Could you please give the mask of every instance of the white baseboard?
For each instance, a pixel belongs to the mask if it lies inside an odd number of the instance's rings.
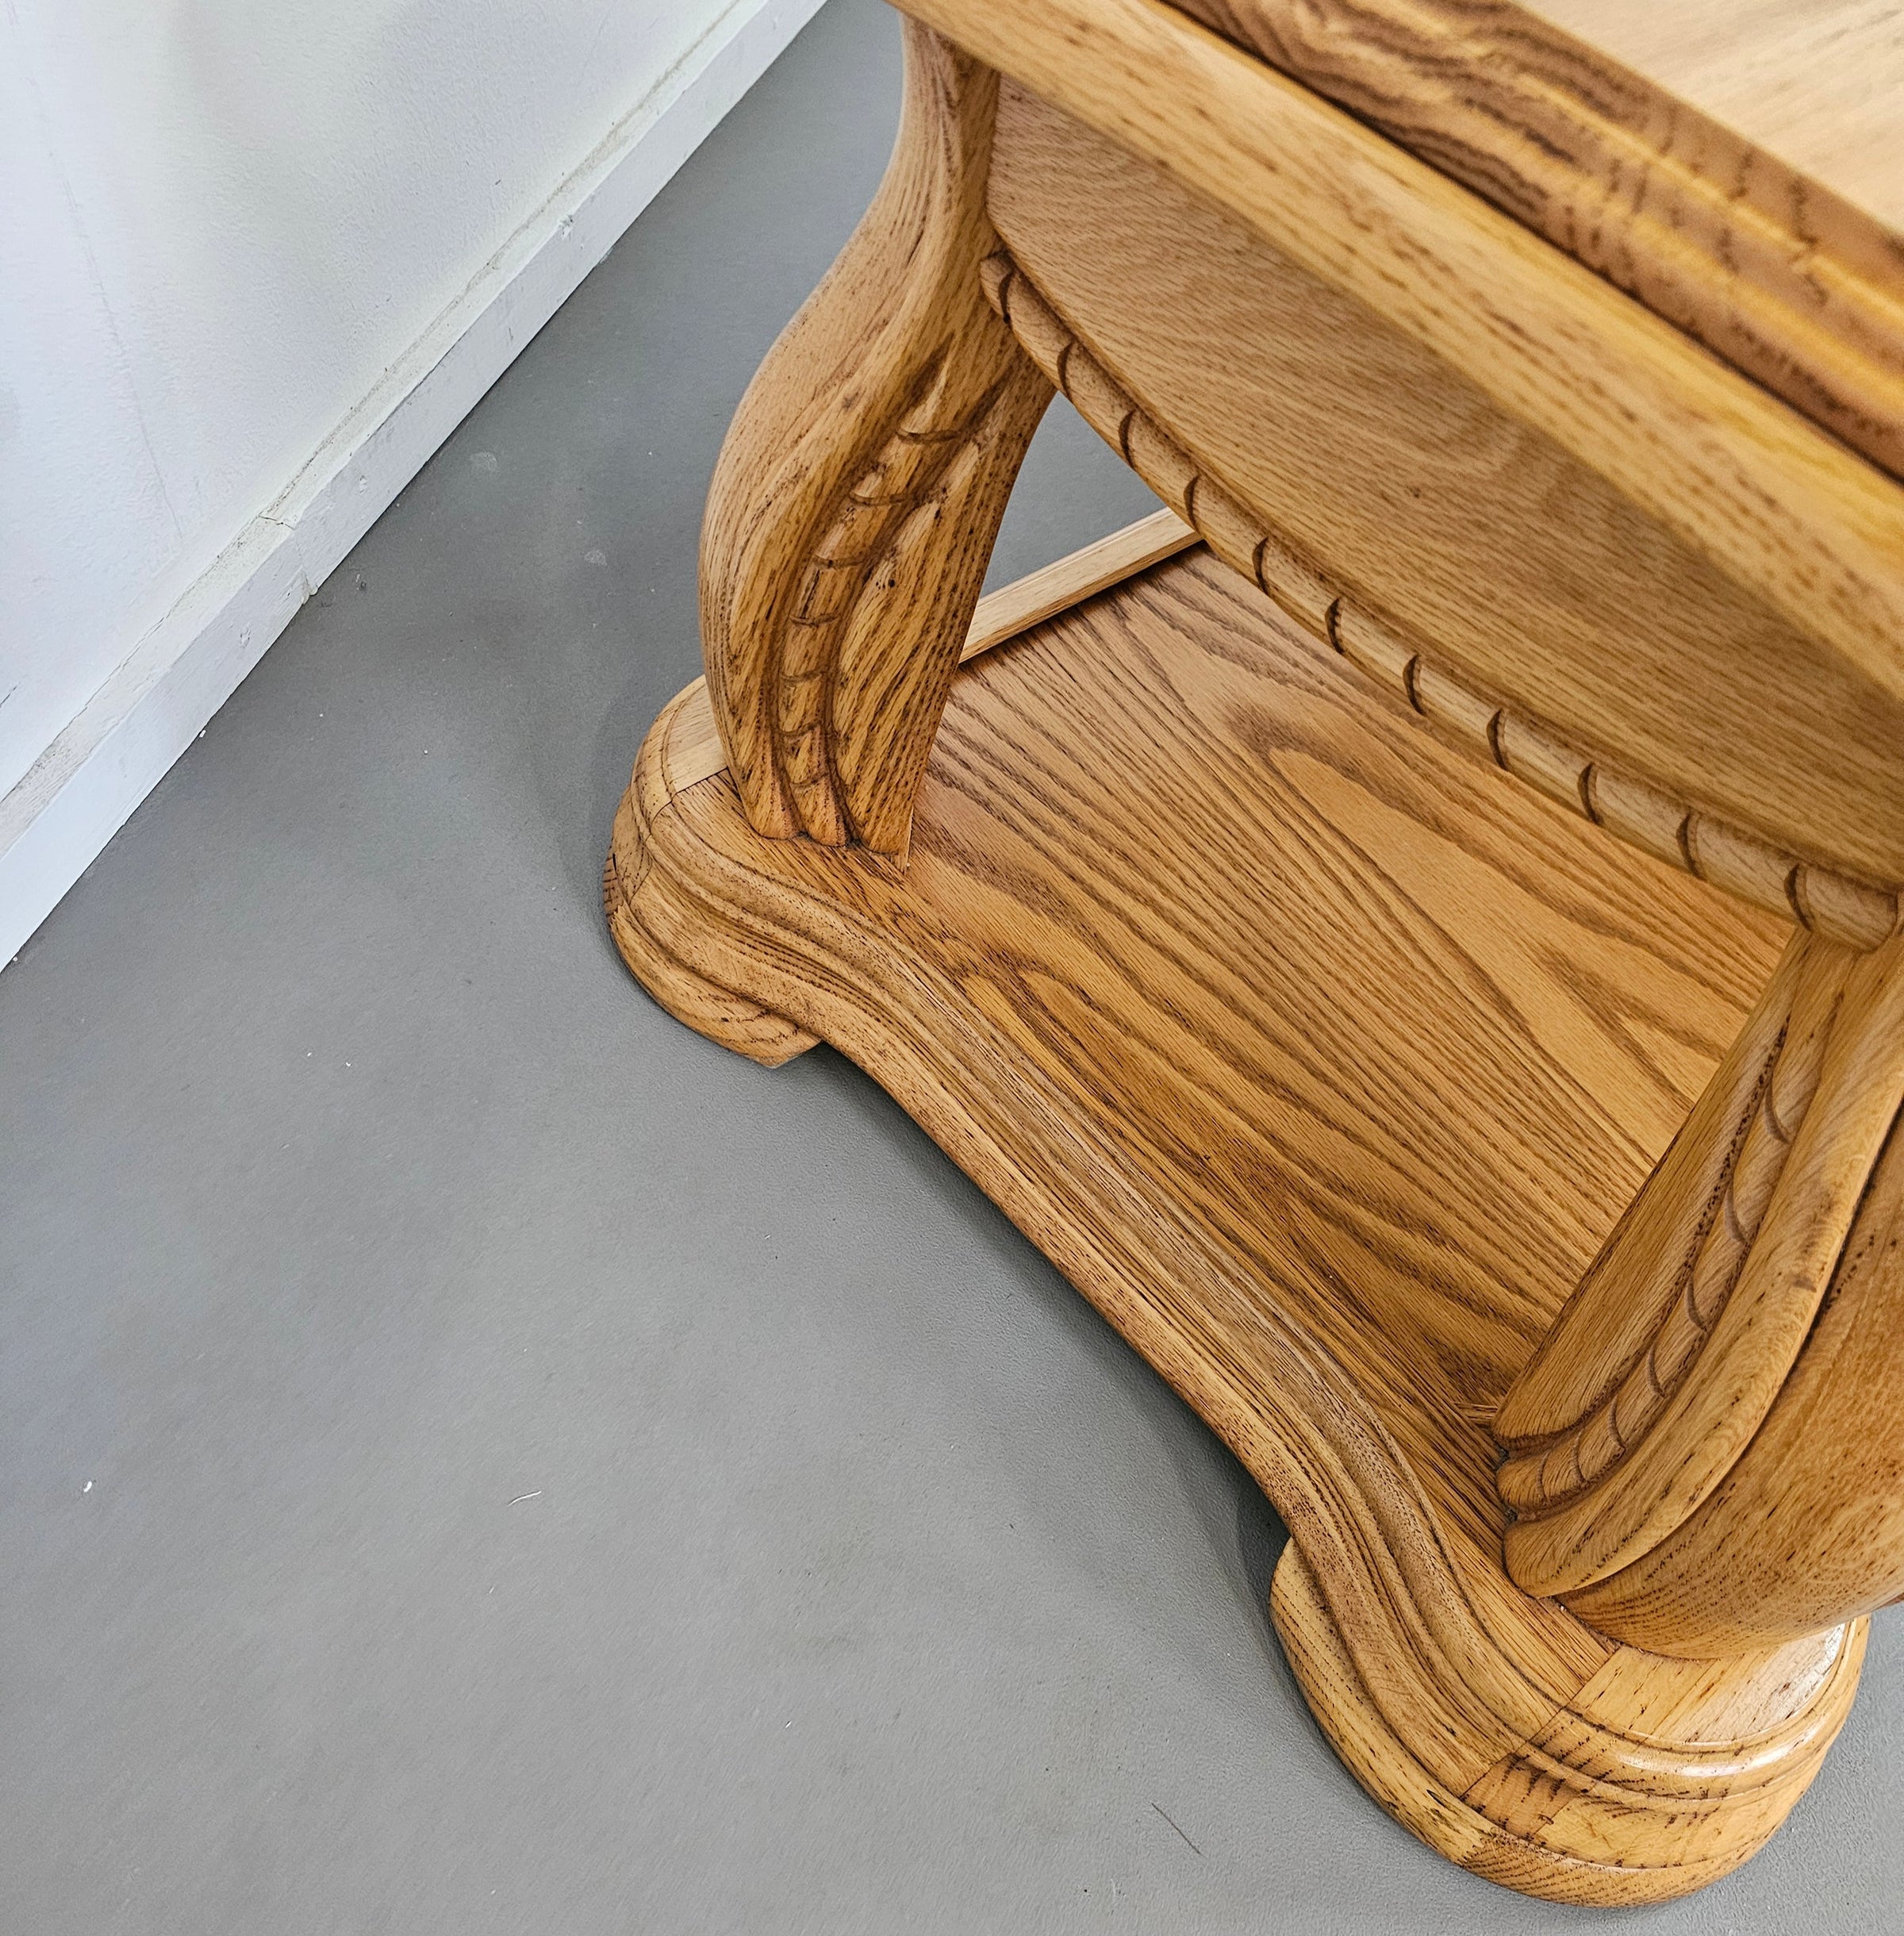
[[[462,294],[412,344],[284,487],[149,632],[0,803],[0,965],[10,961],[252,668],[301,606],[702,140],[817,10],[822,0],[738,0],[478,273]]]

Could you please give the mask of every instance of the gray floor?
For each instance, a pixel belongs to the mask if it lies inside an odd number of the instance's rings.
[[[1281,1529],[1226,1453],[889,1101],[827,1051],[768,1075],[678,1028],[635,991],[606,944],[596,897],[610,815],[642,727],[696,668],[693,541],[717,440],[753,365],[846,232],[881,167],[896,110],[896,23],[873,0],[835,0],[447,444],[0,981],[0,1270],[5,1273],[0,1586],[0,1930],[56,1933],[1061,1930],[1524,1931],[1592,1923],[1467,1879],[1392,1826],[1334,1761],[1291,1683],[1263,1608]],[[1692,1903],[1622,1919],[1645,1931],[1891,1930],[1902,1926],[1904,1627],[1883,1616],[1854,1719],[1813,1792],[1756,1863]],[[1149,501],[1073,420],[1053,419],[1013,505],[997,573],[1012,576],[1141,513]]]

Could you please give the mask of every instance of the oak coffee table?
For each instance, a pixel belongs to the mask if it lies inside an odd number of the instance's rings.
[[[1836,0],[907,0],[904,118],[886,181],[837,263],[764,363],[728,435],[709,498],[700,560],[706,674],[655,721],[617,818],[604,898],[633,972],[683,1022],[768,1066],[827,1040],[886,1086],[1232,1446],[1292,1529],[1271,1597],[1276,1627],[1319,1723],[1368,1792],[1415,1834],[1473,1872],[1534,1895],[1609,1905],[1669,1898],[1722,1875],[1763,1844],[1814,1776],[1852,1700],[1870,1614],[1904,1585],[1904,60],[1898,10]],[[1020,456],[1060,389],[1170,509],[981,602],[986,560]]]

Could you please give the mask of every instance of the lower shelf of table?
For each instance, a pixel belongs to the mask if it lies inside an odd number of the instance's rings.
[[[1673,1133],[1772,970],[1785,931],[1443,747],[1199,548],[1143,572],[973,661],[955,682],[904,863],[752,834],[724,773],[707,776],[705,698],[693,688],[656,722],[619,818],[604,889],[617,944],[650,990],[692,1027],[770,1064],[824,1039],[861,1063],[903,1104],[1235,1450],[1292,1530],[1273,1599],[1279,1631],[1319,1718],[1365,1787],[1408,1828],[1480,1874],[1537,1894],[1600,1903],[1660,1900],[1710,1880],[1760,1846],[1811,1778],[1855,1690],[1863,1623],[1769,1655],[1714,1663],[1668,1661],[1615,1645],[1506,1579],[1488,1422],[1503,1391]]]

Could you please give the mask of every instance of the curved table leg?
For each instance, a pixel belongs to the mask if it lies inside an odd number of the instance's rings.
[[[905,102],[897,144],[879,194],[834,266],[755,375],[725,442],[709,493],[701,559],[703,643],[713,710],[750,821],[762,832],[903,853],[915,797],[1012,484],[1053,389],[985,300],[978,267],[996,243],[984,204],[998,78],[916,23],[907,21]]]

